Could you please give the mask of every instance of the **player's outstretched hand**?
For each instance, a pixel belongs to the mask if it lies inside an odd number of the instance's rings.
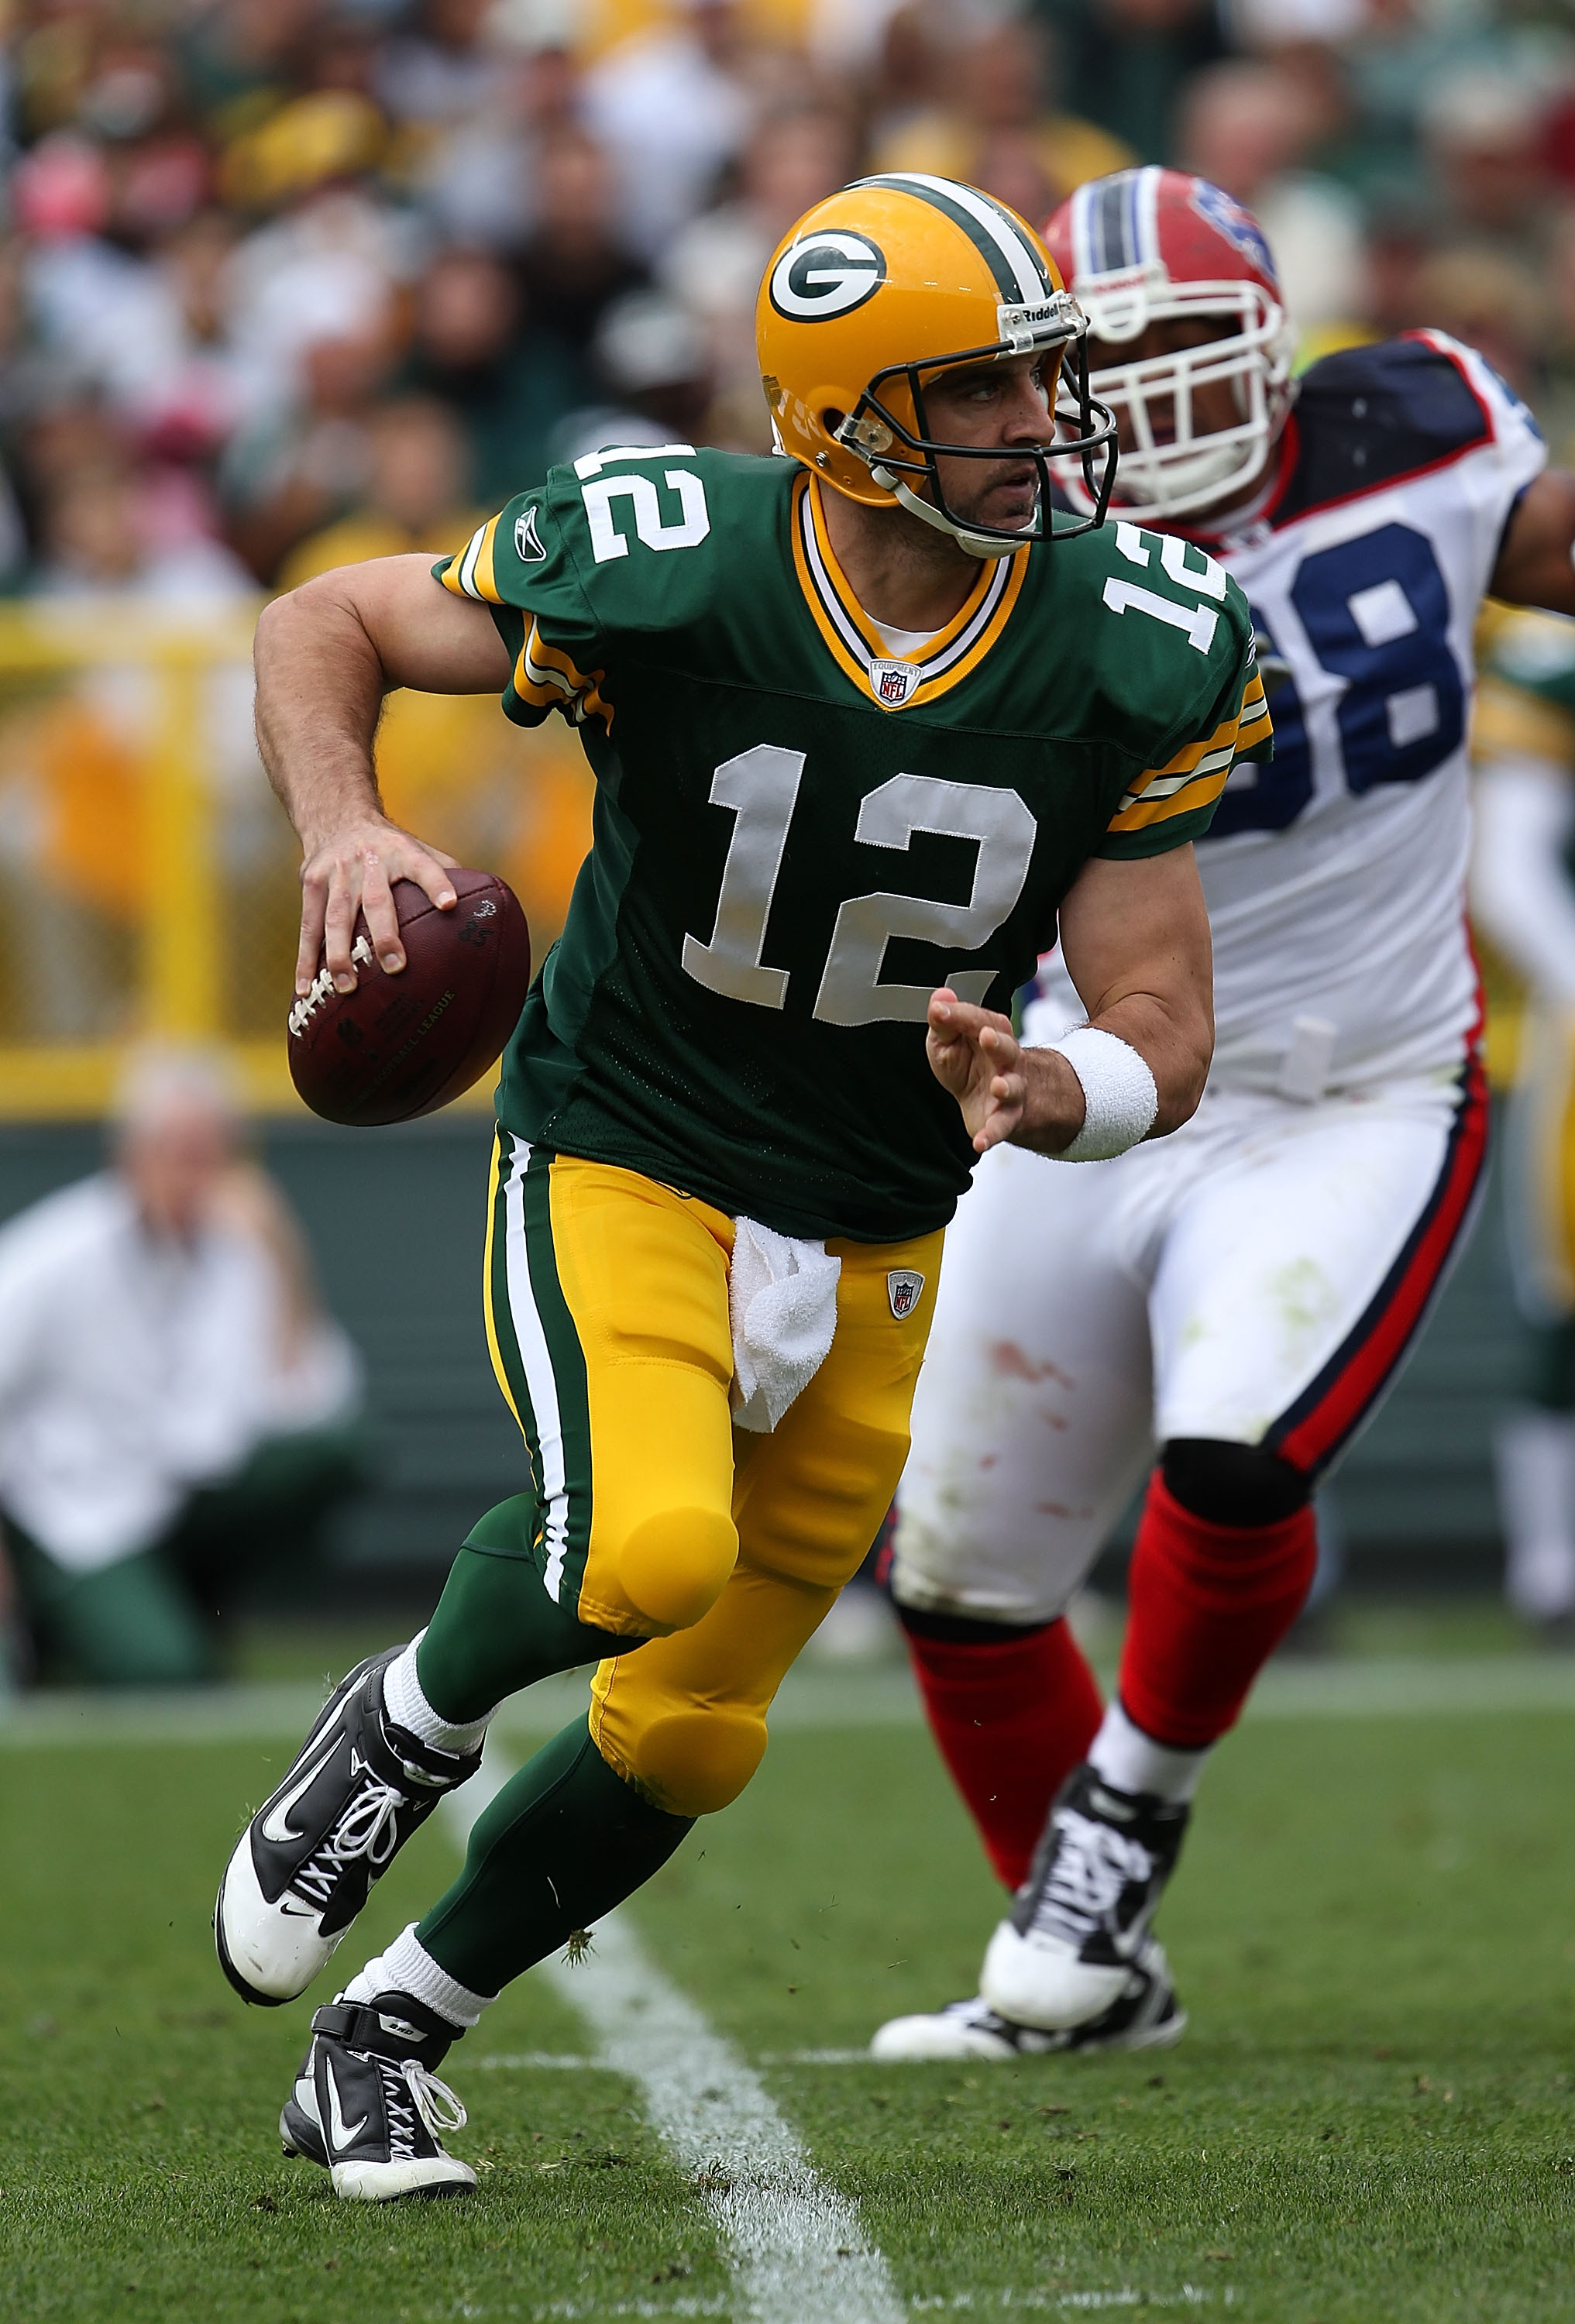
[[[1027,1093],[1021,1051],[1006,1016],[962,1001],[950,988],[941,988],[931,996],[927,1014],[926,1052],[933,1073],[957,1101],[977,1153],[1010,1138],[1022,1120]]]
[[[414,881],[438,909],[452,909],[457,898],[447,874],[458,860],[414,838],[380,816],[370,814],[309,846],[301,869],[302,914],[295,985],[298,996],[309,992],[323,957],[340,993],[354,991],[358,979],[350,958],[358,913],[364,913],[369,936],[382,970],[394,974],[406,964],[391,889],[398,879]]]

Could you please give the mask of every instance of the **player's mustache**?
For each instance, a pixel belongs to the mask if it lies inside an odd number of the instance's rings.
[[[1024,484],[1036,486],[1038,479],[1036,470],[1032,462],[1020,459],[1004,463],[999,467],[987,472],[981,488],[982,493]]]

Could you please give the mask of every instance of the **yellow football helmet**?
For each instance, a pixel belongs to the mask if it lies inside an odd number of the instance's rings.
[[[1093,513],[1055,525],[1056,538],[1101,522],[1114,473],[1114,418],[1089,397],[1085,319],[1036,232],[1011,210],[971,185],[922,173],[889,173],[858,180],[809,209],[778,247],[766,271],[757,302],[757,344],[764,388],[780,446],[840,492],[869,507],[899,503],[980,557],[999,556],[1052,535],[1053,493],[1049,459],[1081,458]],[[1039,473],[1036,518],[1024,531],[965,523],[947,506],[936,466],[939,456],[999,460],[1000,449],[936,442],[930,437],[923,383],[940,371],[1039,351],[1055,351],[1055,438],[1028,454]]]

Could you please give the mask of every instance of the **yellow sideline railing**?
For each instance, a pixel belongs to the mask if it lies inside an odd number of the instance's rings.
[[[258,1111],[299,1111],[289,1076],[283,1021],[290,997],[287,980],[280,981],[277,1036],[260,1038],[255,1004],[249,1032],[230,1022],[237,979],[225,944],[221,786],[205,760],[205,689],[216,672],[248,663],[258,604],[226,606],[207,617],[107,600],[0,607],[0,815],[14,825],[0,840],[16,879],[48,892],[48,881],[25,862],[14,759],[6,763],[7,718],[52,702],[94,670],[138,672],[152,698],[126,758],[134,770],[135,821],[143,870],[127,910],[117,918],[117,943],[130,936],[131,991],[120,996],[109,1038],[28,1038],[14,959],[7,1006],[0,1007],[0,1120],[93,1118],[110,1106],[129,1048],[148,1039],[218,1046],[228,1054],[243,1101]],[[48,942],[36,942],[23,968],[35,995],[51,974]]]
[[[216,710],[204,693],[216,672],[247,666],[259,601],[200,615],[109,599],[0,606],[0,862],[42,903],[25,969],[34,999],[51,975],[49,870],[31,869],[18,807],[17,736],[30,703],[60,706],[90,672],[140,671],[152,698],[127,752],[141,867],[109,912],[129,984],[98,1034],[28,1037],[26,994],[19,991],[17,959],[22,936],[0,927],[12,953],[10,991],[0,979],[0,1121],[98,1117],[112,1102],[129,1047],[149,1038],[220,1045],[230,1058],[242,1098],[257,1111],[300,1111],[289,1075],[283,1020],[289,1003],[291,841],[281,816],[276,862],[267,864],[266,941],[247,954],[232,908],[252,906],[251,936],[258,937],[257,890],[232,881],[226,908],[224,815],[236,811],[236,794],[205,761],[205,730]],[[502,771],[508,793],[557,803],[557,894],[523,893],[535,931],[545,940],[557,929],[571,878],[590,833],[573,783],[587,781],[571,737],[521,737],[509,729],[515,755]],[[425,808],[399,798],[398,782],[444,762],[459,769],[462,788],[482,776],[474,737],[445,740],[415,724],[389,770],[397,785],[391,811],[425,830]],[[1515,1078],[1520,994],[1514,980],[1488,955],[1488,1069],[1501,1086]],[[244,808],[273,828],[260,766]],[[576,765],[569,789],[553,788],[555,747]],[[518,854],[505,861],[517,885],[530,869]],[[493,861],[499,843],[495,830],[474,859]],[[462,1102],[486,1103],[492,1076]],[[489,708],[486,731],[500,735],[504,725]],[[464,853],[458,830],[438,835]]]
[[[136,931],[137,1000],[123,1038],[108,1041],[18,1041],[14,1023],[0,1024],[0,1118],[65,1117],[101,1113],[111,1099],[126,1047],[133,1039],[224,1041],[215,849],[216,803],[200,760],[202,679],[215,668],[248,660],[256,606],[212,618],[161,618],[122,599],[0,609],[0,688],[8,694],[107,665],[152,672],[157,679],[158,704],[148,749],[141,754],[143,838],[147,865]],[[257,1104],[295,1104],[281,1043],[230,1044],[247,1098]]]

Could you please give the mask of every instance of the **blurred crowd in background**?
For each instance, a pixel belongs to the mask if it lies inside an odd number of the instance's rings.
[[[1039,226],[1081,180],[1140,160],[1176,163],[1215,180],[1259,214],[1276,254],[1302,359],[1427,323],[1473,342],[1539,415],[1555,457],[1575,461],[1575,5],[1561,0],[37,0],[10,5],[0,55],[0,1119],[59,1118],[109,1099],[115,1056],[140,1034],[202,1036],[252,1074],[251,1103],[285,1097],[281,1034],[297,919],[293,851],[251,745],[246,640],[257,595],[364,557],[457,549],[479,521],[557,462],[612,442],[769,447],[751,330],[757,287],[770,250],[804,209],[861,171],[910,168],[973,180]],[[240,1158],[231,1103],[180,1083],[123,1118],[112,1170],[23,1212],[0,1236],[0,1356],[87,1472],[108,1471],[103,1431],[117,1430],[146,1508],[64,1529],[14,1442],[0,1461],[0,1690],[11,1634],[97,1678],[198,1677],[212,1667],[216,1530],[284,1528],[300,1545],[358,1481],[355,1366],[321,1315],[281,1201]],[[379,781],[392,816],[511,880],[543,946],[557,928],[588,838],[588,777],[566,729],[520,735],[487,700],[400,695],[379,733]],[[393,1517],[419,1485],[425,1555],[470,1518],[476,1444],[459,1461],[440,1395],[427,1473],[412,1451],[436,1374],[368,1379],[383,1485],[367,1532],[386,1558]],[[85,1222],[96,1225],[95,1285],[158,1263],[170,1347],[112,1349],[108,1320],[73,1334],[60,1319],[103,1304],[59,1268],[86,1266]],[[253,1320],[250,1370],[206,1382],[207,1437],[158,1384],[202,1357],[220,1275]],[[1421,1542],[1461,1479],[1479,1493],[1466,1529],[1486,1538],[1487,1426],[1468,1388],[1471,1443],[1439,1465],[1454,1405],[1422,1429],[1444,1484],[1409,1527]],[[269,1333],[277,1310],[341,1360],[339,1388],[302,1423]],[[178,1252],[143,1231],[171,1152],[208,1205]],[[103,621],[106,596],[170,615],[203,667],[187,687],[161,622]],[[382,1266],[364,1270],[366,1346],[388,1340]]]
[[[0,587],[50,597],[124,589],[151,600],[216,599],[283,586],[361,555],[454,547],[484,512],[589,444],[686,439],[760,450],[769,439],[752,351],[752,304],[764,258],[798,213],[861,169],[911,167],[972,178],[1038,224],[1079,180],[1136,159],[1174,161],[1218,180],[1260,215],[1276,250],[1304,355],[1427,321],[1470,338],[1534,408],[1559,454],[1575,433],[1575,26],[1566,0],[38,0],[12,7],[0,103],[8,187],[0,268]]]

